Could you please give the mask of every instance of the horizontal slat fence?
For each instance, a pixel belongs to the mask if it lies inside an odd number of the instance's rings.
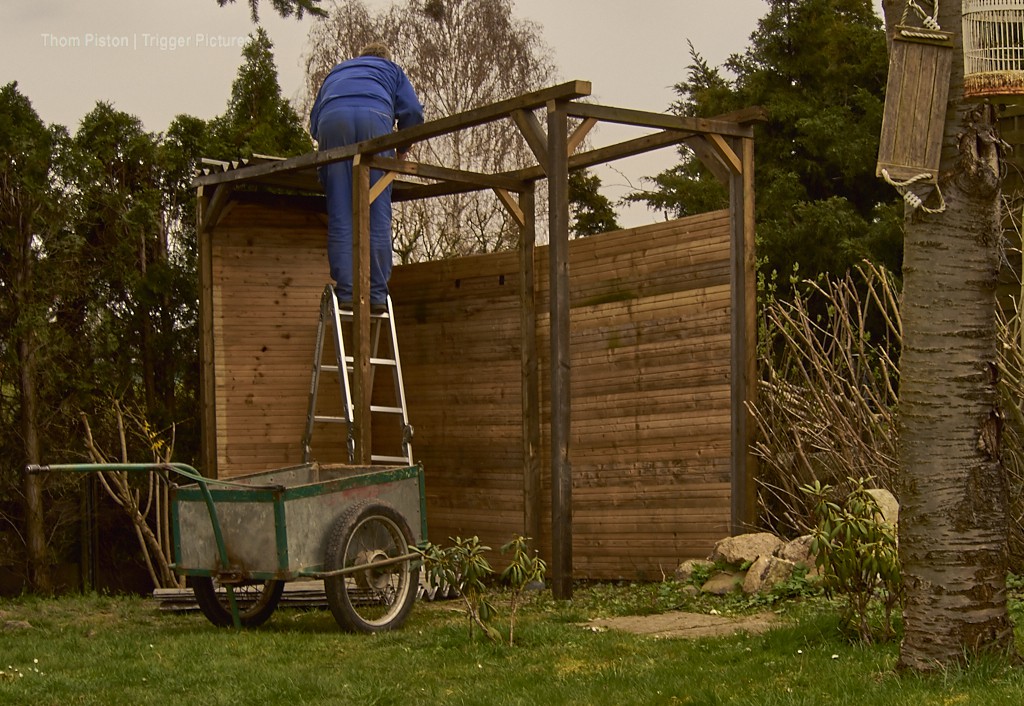
[[[715,541],[728,534],[730,515],[730,304],[728,215],[725,211],[573,241],[570,245],[572,438],[569,452],[573,463],[574,573],[577,577],[658,579],[684,557],[707,556]],[[398,267],[391,283],[398,306],[400,338],[417,453],[427,469],[428,514],[432,541],[475,535],[494,548],[523,530],[524,512],[518,256],[510,253]],[[538,248],[536,260],[542,427],[541,552],[550,544],[550,515],[547,276],[547,248]]]

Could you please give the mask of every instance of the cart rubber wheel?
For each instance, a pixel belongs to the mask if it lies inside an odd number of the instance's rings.
[[[325,592],[330,609],[336,621],[343,629],[354,632],[373,633],[396,629],[404,623],[415,601],[418,586],[419,570],[412,559],[374,569],[373,563],[410,553],[414,539],[408,523],[396,509],[380,501],[366,500],[350,506],[334,523],[327,544],[325,564],[327,572],[357,565],[367,568],[347,574],[325,578]]]
[[[247,628],[258,627],[267,621],[277,606],[284,588],[284,581],[269,580],[234,586],[234,594],[239,613],[241,626]],[[233,622],[230,604],[226,590],[219,590],[220,584],[210,577],[200,576],[188,576],[187,583],[192,589],[200,609],[210,622],[219,627],[233,627]]]

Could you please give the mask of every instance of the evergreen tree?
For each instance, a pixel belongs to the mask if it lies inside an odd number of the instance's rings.
[[[119,396],[145,410],[148,418],[159,429],[189,418],[189,410],[179,408],[177,399],[183,367],[195,359],[181,354],[185,333],[176,302],[181,282],[190,276],[170,254],[177,246],[167,229],[160,157],[160,136],[146,131],[138,119],[100,102],[82,121],[74,139],[82,163],[79,185],[83,216],[76,227],[84,246],[82,259],[86,274],[81,282],[84,296],[84,345],[91,347],[92,359],[91,374],[83,378],[84,394],[92,396],[91,404],[83,403],[87,410],[95,404],[105,405],[109,396]]]
[[[294,15],[300,21],[306,12],[314,16],[325,16],[325,12],[320,6],[321,0],[270,0],[273,9],[282,17],[290,17]],[[255,23],[259,21],[259,0],[247,0],[251,11],[252,21]],[[217,0],[219,6],[223,7],[228,4],[234,4],[235,0]]]
[[[569,179],[569,202],[571,222],[570,231],[576,237],[581,237],[620,229],[615,212],[609,200],[599,192],[601,183],[600,178],[586,170],[571,172]]]
[[[24,475],[24,464],[80,458],[83,452],[80,410],[90,414],[98,444],[117,449],[117,429],[103,426],[111,396],[120,399],[126,409],[140,409],[156,431],[175,425],[175,457],[190,463],[198,456],[198,348],[195,190],[191,183],[202,156],[232,158],[257,152],[284,155],[308,152],[312,147],[295,112],[281,96],[269,40],[261,29],[250,39],[224,115],[209,121],[181,114],[163,134],[147,132],[138,119],[101,102],[84,118],[73,138],[62,126],[46,127],[14,83],[0,88],[0,288],[5,294],[0,300],[0,527],[12,524],[26,541],[29,585],[36,590],[49,591],[47,566],[76,542],[72,533],[57,530],[77,527],[78,501],[58,502],[65,493],[77,493],[76,479],[58,475]],[[131,459],[149,458],[149,448],[130,448]]]
[[[243,62],[232,85],[232,92],[225,113],[211,121],[210,129],[211,133],[207,146],[213,153],[204,156],[228,159],[250,156],[255,153],[279,156],[292,156],[312,151],[312,143],[299,116],[288,101],[281,94],[273,52],[273,44],[261,26],[243,48]]]
[[[842,273],[864,257],[898,272],[901,261],[901,203],[892,189],[874,175],[887,71],[885,34],[870,0],[769,0],[769,12],[760,20],[747,51],[730,56],[723,68],[735,78],[726,79],[721,69],[710,67],[691,46],[691,63],[686,80],[674,87],[679,97],[671,109],[679,115],[706,117],[753,105],[765,107],[769,122],[756,128],[755,165],[758,252],[768,268],[788,276],[798,265],[801,276],[813,276],[820,272]],[[677,216],[725,206],[726,193],[686,148],[681,148],[681,164],[653,178],[653,188],[627,197]]]
[[[66,225],[73,214],[73,196],[65,171],[66,132],[61,128],[47,129],[15,82],[0,88],[0,292],[0,384],[0,526],[11,523],[25,542],[28,586],[44,593],[52,589],[49,571],[52,556],[48,548],[51,523],[46,505],[48,478],[22,473],[26,463],[40,463],[49,449],[59,448],[64,436],[58,411],[64,402],[63,391],[76,372],[74,366],[64,364],[61,357],[74,348],[62,333],[59,313],[62,303],[78,285],[75,238]],[[20,507],[16,515],[9,510]]]

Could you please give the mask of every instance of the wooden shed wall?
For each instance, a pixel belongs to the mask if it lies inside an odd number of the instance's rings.
[[[715,541],[728,533],[730,518],[730,305],[728,212],[720,212],[577,240],[570,244],[572,321],[572,440],[575,576],[595,578],[659,578],[681,558],[707,555]],[[523,530],[524,498],[521,343],[517,253],[505,253],[397,267],[391,280],[410,418],[415,428],[414,456],[426,469],[429,535],[434,542],[475,534],[495,548]],[[241,200],[221,217],[208,244],[214,380],[206,387],[214,397],[216,471],[221,478],[300,462],[319,298],[327,279],[323,216],[306,203],[279,199],[267,205]],[[548,419],[547,248],[537,248],[536,259],[542,431],[541,548],[549,546],[550,493]],[[345,460],[341,429],[317,429],[313,456],[324,461]]]
[[[310,201],[286,198],[252,201],[239,194],[221,219],[208,242],[211,283],[206,293],[211,303],[213,379],[205,382],[207,394],[212,393],[217,476],[226,478],[300,463],[311,371],[321,292],[329,279],[325,250],[325,216],[318,208],[309,208]],[[344,443],[340,440],[327,450],[336,460],[344,460]]]

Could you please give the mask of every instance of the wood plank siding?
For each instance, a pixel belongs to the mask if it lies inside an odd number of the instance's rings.
[[[728,212],[719,211],[683,220],[570,241],[571,393],[572,433],[569,444],[573,483],[573,566],[577,577],[661,579],[681,558],[707,555],[716,540],[729,533],[731,493],[730,406],[730,229]],[[524,486],[522,438],[521,345],[517,258],[512,253],[398,267],[392,279],[412,423],[416,429],[416,454],[427,470],[428,514],[432,541],[475,535],[494,548],[524,530]],[[550,443],[549,368],[547,247],[537,248],[537,351],[540,358],[542,449]],[[541,453],[540,526],[539,548],[550,547],[550,456]]]

